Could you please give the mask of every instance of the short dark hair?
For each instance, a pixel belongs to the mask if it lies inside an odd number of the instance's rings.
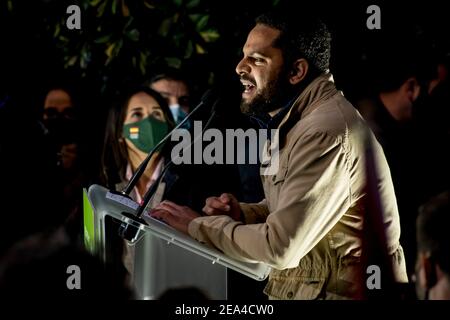
[[[187,86],[188,90],[190,89],[190,84],[187,77],[184,73],[183,71],[176,69],[172,68],[168,68],[163,72],[153,75],[149,81],[143,84],[146,86],[150,86],[154,83],[161,80],[168,80],[182,82]]]
[[[280,35],[275,41],[274,45],[282,50],[284,59],[288,64],[299,58],[305,58],[315,71],[321,73],[325,72],[329,69],[331,48],[331,35],[327,27],[323,21],[316,17],[303,17],[299,18],[298,15],[291,13],[286,10],[278,10],[263,14],[257,17],[255,23],[265,25],[280,31]]]
[[[419,211],[419,215],[417,219],[417,236],[418,250],[422,252],[429,252],[432,259],[439,265],[443,272],[450,276],[450,236],[449,232],[450,224],[450,191],[446,191],[430,199],[430,200],[420,207]]]

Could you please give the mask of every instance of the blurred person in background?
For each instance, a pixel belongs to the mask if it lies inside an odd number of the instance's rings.
[[[372,91],[367,97],[357,102],[356,106],[372,130],[383,149],[389,164],[398,204],[402,234],[401,241],[404,248],[409,276],[414,275],[415,256],[416,252],[415,229],[416,213],[420,204],[430,196],[443,188],[448,181],[448,157],[443,153],[444,137],[438,130],[439,117],[430,94],[433,90],[432,83],[436,77],[437,63],[430,47],[424,43],[396,33],[392,33],[383,38],[383,43],[369,56],[370,64],[369,72]]]
[[[190,88],[186,79],[181,72],[170,68],[167,72],[156,75],[149,82],[149,87],[161,94],[166,99],[176,124],[181,122],[191,110],[190,94]],[[188,121],[184,126],[184,128],[190,129],[190,122]]]
[[[63,191],[63,209],[64,213],[67,217],[67,226],[70,230],[71,235],[81,241],[82,225],[82,216],[81,212],[82,202],[82,190],[86,177],[83,171],[81,163],[81,146],[82,136],[79,109],[75,95],[73,90],[66,86],[53,86],[45,95],[43,107],[42,120],[49,138],[52,143],[56,157],[56,164],[59,171],[59,179],[60,187]]]
[[[104,299],[121,300],[134,298],[132,289],[126,285],[126,272],[114,273],[110,265],[104,265],[98,258],[91,255],[82,248],[73,243],[63,227],[56,230],[36,233],[15,244],[3,257],[0,261],[0,297],[5,300],[33,299],[38,300],[51,299],[51,301],[63,299]],[[75,267],[79,269],[70,269]]]
[[[30,106],[36,102],[22,91],[9,94],[0,102],[0,191],[2,202],[0,209],[2,220],[0,224],[3,231],[0,235],[0,256],[4,253],[11,245],[29,235],[38,232],[51,229],[62,224],[67,217],[63,209],[63,193],[59,181],[59,173],[53,144],[41,122],[38,114],[32,114]]]
[[[439,300],[450,300],[450,237],[448,231],[450,224],[450,191],[445,191],[433,197],[422,206],[420,208],[417,220],[417,245],[418,251],[416,265],[416,272],[415,276],[417,295],[419,299]]]

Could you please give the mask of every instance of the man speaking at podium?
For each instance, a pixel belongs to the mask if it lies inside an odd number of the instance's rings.
[[[234,258],[266,263],[273,268],[264,292],[272,299],[358,299],[367,281],[358,277],[361,264],[365,188],[364,137],[366,133],[373,139],[360,115],[335,87],[329,67],[331,37],[325,25],[314,18],[277,12],[260,16],[249,34],[243,49],[243,58],[235,68],[245,89],[242,95],[241,111],[260,120],[268,129],[279,129],[279,170],[274,174],[261,176],[264,185],[265,199],[257,204],[238,203],[234,196],[229,194],[208,198],[203,211],[209,216],[201,216],[189,208],[167,201],[163,202],[152,211],[153,216],[198,240],[213,246]],[[388,252],[396,282],[407,282],[403,252],[399,242],[400,232],[399,216],[390,172],[380,145],[374,140],[373,149],[378,169],[378,191],[382,205],[383,217]]]

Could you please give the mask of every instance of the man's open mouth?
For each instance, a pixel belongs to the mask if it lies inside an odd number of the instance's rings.
[[[245,94],[249,94],[253,92],[256,88],[256,85],[251,82],[247,80],[241,80],[241,82],[244,87],[244,92]]]

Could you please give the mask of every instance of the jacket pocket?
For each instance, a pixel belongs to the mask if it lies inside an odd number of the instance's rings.
[[[325,284],[325,278],[305,278],[301,279],[270,279],[264,291],[271,299],[292,300],[310,300],[325,299],[325,292],[324,288]]]

